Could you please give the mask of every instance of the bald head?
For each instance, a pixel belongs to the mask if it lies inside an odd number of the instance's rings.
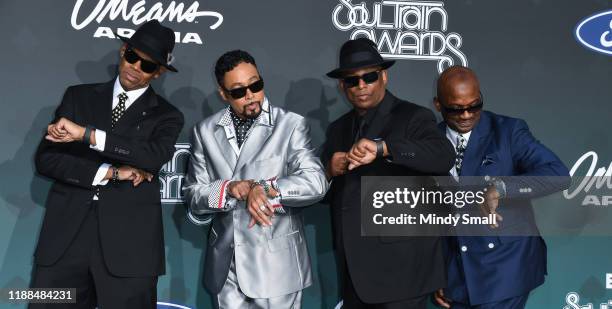
[[[454,66],[445,70],[438,79],[437,84],[437,97],[433,100],[437,110],[441,112],[447,125],[452,129],[460,133],[466,133],[472,130],[478,122],[480,117],[480,109],[482,108],[479,82],[477,76],[471,69],[461,66]]]
[[[457,65],[447,68],[439,77],[437,83],[437,95],[439,99],[446,100],[448,96],[453,96],[456,94],[465,93],[469,91],[476,91],[476,93],[480,92],[480,87],[478,79],[475,73],[470,68]]]

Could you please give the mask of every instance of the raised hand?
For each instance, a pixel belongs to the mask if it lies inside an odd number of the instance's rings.
[[[66,118],[62,117],[56,123],[48,125],[46,139],[58,143],[65,143],[77,141],[81,141],[85,132],[85,128],[71,121]]]

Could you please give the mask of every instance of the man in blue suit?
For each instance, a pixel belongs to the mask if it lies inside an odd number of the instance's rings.
[[[445,120],[439,126],[454,146],[457,154],[455,165],[449,172],[454,176],[486,176],[488,185],[481,211],[498,216],[498,223],[482,236],[464,236],[448,237],[448,288],[436,292],[435,299],[440,306],[447,308],[466,308],[487,309],[524,308],[530,291],[543,283],[546,272],[546,246],[537,229],[530,199],[566,189],[570,182],[568,170],[556,155],[533,137],[525,121],[482,110],[483,98],[477,77],[473,71],[465,67],[453,66],[444,71],[437,81],[437,96],[433,102]]]

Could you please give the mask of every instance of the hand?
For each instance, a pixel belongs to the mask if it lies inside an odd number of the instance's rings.
[[[434,299],[439,306],[446,308],[450,308],[451,306],[450,307],[451,300],[445,297],[444,296],[443,289],[438,289],[434,294]]]
[[[484,203],[480,204],[480,209],[483,215],[487,216],[490,214],[494,214],[497,221],[503,221],[503,217],[497,213],[497,209],[499,205],[499,201],[500,195],[496,189],[495,185],[489,185],[486,190],[484,199]],[[496,224],[491,224],[491,228],[496,228],[500,225]]]
[[[326,173],[329,179],[330,178],[346,174],[348,170],[349,161],[348,161],[346,152],[335,152],[332,156],[329,163],[327,167]]]
[[[255,185],[250,191],[248,195],[247,202],[247,209],[251,215],[251,219],[248,227],[251,228],[256,223],[267,226],[272,226],[271,218],[274,214],[274,210],[272,206],[269,202],[265,192],[261,185]]]
[[[145,180],[151,182],[153,178],[152,174],[142,170],[128,166],[122,166],[118,168],[118,180],[125,181],[132,181],[134,188],[140,184]]]
[[[376,142],[368,139],[362,138],[356,143],[352,146],[351,150],[347,153],[347,158],[349,162],[348,170],[352,170],[360,166],[369,164],[375,160],[377,152],[377,147]]]
[[[228,191],[230,196],[242,201],[246,199],[251,189],[251,186],[253,182],[253,180],[244,180],[240,181],[233,181],[229,183],[228,187]]]
[[[77,141],[81,141],[85,132],[85,128],[80,126],[73,122],[67,119],[62,117],[54,124],[48,125],[46,139],[54,142],[65,143]]]

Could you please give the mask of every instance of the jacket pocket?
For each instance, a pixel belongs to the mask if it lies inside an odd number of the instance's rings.
[[[271,239],[267,241],[268,248],[270,252],[275,252],[288,249],[290,248],[291,244],[301,241],[301,236],[298,230],[285,235]]]

